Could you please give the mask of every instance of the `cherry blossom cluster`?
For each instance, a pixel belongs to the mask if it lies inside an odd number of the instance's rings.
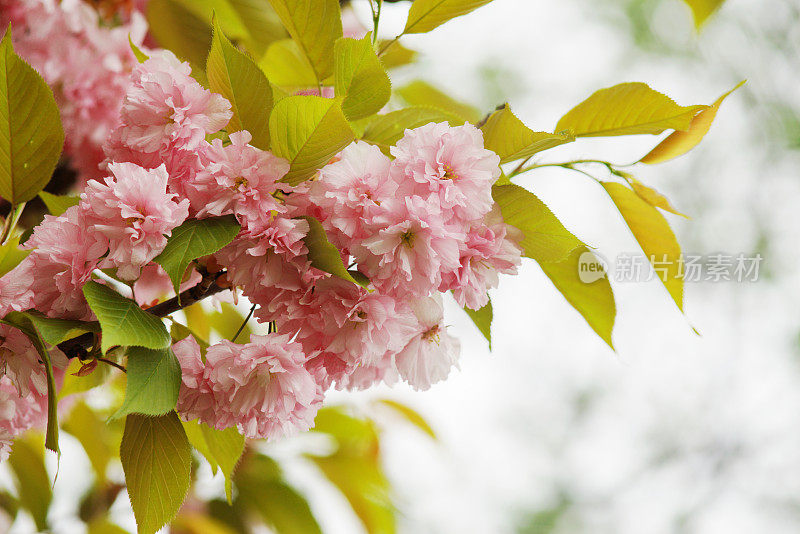
[[[97,165],[104,160],[102,145],[118,120],[120,106],[136,60],[130,47],[129,38],[137,45],[141,45],[147,31],[147,25],[141,13],[134,7],[141,7],[142,1],[124,8],[125,2],[108,2],[108,9],[115,8],[112,14],[123,22],[113,25],[102,19],[94,7],[80,0],[0,0],[0,25],[4,30],[11,23],[14,32],[13,41],[16,52],[35,68],[52,88],[58,104],[66,138],[65,154],[69,157],[71,166],[83,180],[103,177]]]
[[[200,259],[204,269],[224,274],[218,279],[256,304],[255,319],[271,325],[272,334],[251,337],[248,343],[219,342],[203,350],[192,336],[173,345],[184,375],[177,410],[185,420],[198,419],[219,429],[235,426],[248,437],[273,438],[309,428],[328,388],[364,389],[382,381],[390,384],[403,380],[419,390],[445,379],[458,360],[460,342],[449,334],[443,318],[442,294],[450,291],[460,305],[478,310],[488,302],[487,290],[497,285],[499,273],[514,274],[520,262],[519,231],[504,224],[490,190],[500,175],[499,156],[484,148],[481,131],[471,125],[430,124],[408,131],[387,153],[365,142],[353,142],[310,179],[293,186],[283,180],[291,168],[288,162],[251,145],[248,131],[222,132],[232,115],[230,103],[193,80],[189,65],[162,51],[134,68],[121,108],[119,123],[105,143],[107,177],[89,182],[78,204],[57,217],[48,216],[24,245],[31,253],[0,282],[0,314],[32,308],[55,318],[93,319],[81,289],[96,269],[112,269],[121,281],[136,281],[135,291],[163,283],[166,274],[151,262],[164,248],[172,231],[185,220],[234,215],[242,227],[236,239],[211,257]],[[358,284],[314,267],[305,238],[318,220]],[[6,378],[41,388],[41,370],[32,354],[24,363],[7,369]]]

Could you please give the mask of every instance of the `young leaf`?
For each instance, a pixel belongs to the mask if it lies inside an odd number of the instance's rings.
[[[214,253],[228,244],[234,239],[240,230],[240,226],[234,216],[226,216],[203,219],[189,219],[173,230],[165,248],[153,261],[162,266],[172,282],[174,288],[177,293],[188,265],[195,259]]]
[[[209,23],[198,16],[180,2],[176,0],[148,0],[146,14],[149,30],[159,45],[172,51],[178,57],[191,63],[193,73],[205,66],[207,55],[212,43],[212,29]]]
[[[244,451],[245,440],[235,427],[231,427],[224,430],[218,430],[201,423],[201,431],[207,447],[215,462],[218,465],[225,477],[225,486],[226,494],[229,504],[232,500],[232,479],[233,473]]]
[[[656,207],[680,216],[687,217],[685,215],[674,208],[666,197],[653,188],[650,187],[643,184],[637,180],[633,180],[629,183],[638,196],[654,207]]]
[[[275,11],[280,18],[284,26],[307,58],[315,75],[316,81],[320,83],[333,74],[334,60],[334,42],[342,36],[341,12],[338,0],[270,0]]]
[[[20,236],[10,238],[10,239],[0,246],[0,278],[15,268],[31,251],[19,249]]]
[[[615,321],[616,307],[613,293],[606,274],[590,282],[580,280],[579,270],[583,264],[593,263],[600,265],[593,254],[585,245],[581,245],[571,253],[568,258],[559,262],[539,262],[540,267],[573,308],[581,314],[589,325],[613,350],[612,333]]]
[[[652,89],[645,84],[637,83],[623,83],[612,87],[599,90],[571,110],[559,120],[555,132],[568,132],[576,137],[609,136],[644,134],[658,134],[667,129],[687,130],[696,114],[707,107],[700,105],[683,107],[678,105],[669,97]]]
[[[129,33],[129,45],[135,57],[139,63],[143,63],[150,58],[141,50],[139,48],[132,40],[132,39]]]
[[[517,227],[525,236],[519,243],[523,250],[523,255],[538,261],[556,262],[564,259],[574,250],[582,244],[571,232],[570,233],[540,199],[525,189],[515,184],[493,186],[492,194],[495,201],[500,207],[505,223]]]
[[[36,525],[36,530],[40,532],[49,531],[47,517],[52,499],[51,483],[45,465],[40,441],[37,447],[30,437],[20,437],[14,440],[11,453],[8,460],[17,482],[17,488],[20,505],[30,513]]]
[[[475,107],[458,101],[426,82],[421,80],[416,80],[395,91],[409,106],[433,107],[460,117],[467,121],[474,123],[480,120],[481,116],[479,111]]]
[[[411,6],[403,34],[425,33],[432,30],[452,19],[466,14],[490,2],[492,0],[414,0]]]
[[[337,101],[316,96],[290,96],[277,102],[269,121],[273,152],[278,156],[288,160],[291,165],[290,171],[282,180],[295,186],[312,175],[353,140],[354,135]]]
[[[314,72],[310,65],[295,41],[291,39],[282,39],[271,44],[259,62],[259,66],[273,84],[282,87],[300,87],[304,88],[313,86],[317,84]]]
[[[380,399],[375,402],[391,409],[403,417],[409,422],[421,430],[435,441],[437,437],[434,431],[422,415],[418,412],[405,404],[389,399]]]
[[[485,337],[489,344],[489,349],[491,350],[492,341],[491,340],[491,326],[493,319],[493,309],[491,300],[484,306],[477,310],[473,310],[467,307],[462,308],[467,314],[484,337]]]
[[[621,184],[610,182],[602,182],[603,186],[617,207],[626,223],[652,265],[656,275],[660,278],[679,309],[683,309],[682,303],[683,295],[683,280],[681,276],[681,250],[675,236],[666,220],[657,209],[638,196],[635,192]]]
[[[179,362],[170,348],[154,350],[141,347],[132,347],[127,350],[127,383],[124,403],[111,418],[117,418],[127,414],[134,413],[149,415],[162,415],[174,410],[178,397],[181,381],[181,370]]]
[[[498,154],[501,159],[501,163],[527,158],[541,151],[549,149],[562,144],[574,141],[574,137],[568,133],[558,133],[554,134],[534,131],[529,128],[512,113],[507,103],[500,109],[492,113],[486,122],[481,128],[484,136],[484,144],[486,148]]]
[[[335,44],[335,93],[337,97],[343,98],[342,109],[346,117],[352,121],[369,116],[378,112],[388,102],[391,95],[391,83],[372,46],[369,33],[364,38],[360,40],[347,38],[338,39]]]
[[[57,345],[62,342],[87,332],[91,332],[100,333],[100,325],[96,322],[60,319],[47,317],[37,312],[31,311],[26,314],[37,330],[42,339],[47,343],[51,345]]]
[[[76,205],[81,201],[78,195],[55,195],[41,190],[38,195],[45,204],[50,214],[54,216],[60,216],[69,208]]]
[[[33,199],[49,181],[59,159],[64,143],[64,136],[58,108],[51,90],[39,74],[15,53],[11,42],[12,34],[10,24],[0,44],[0,196],[13,205],[17,205]]]
[[[234,47],[224,34],[216,18],[213,22],[214,30],[211,49],[206,62],[206,73],[211,90],[223,95],[231,104],[233,115],[226,129],[229,133],[246,129],[252,136],[251,145],[265,150],[269,149],[269,117],[272,107],[272,90],[266,77],[253,60],[248,56]]]
[[[127,416],[120,452],[129,497],[140,534],[153,534],[175,517],[190,487],[191,451],[186,435],[176,413],[172,412],[166,415],[155,417],[132,414]]]
[[[101,483],[106,482],[106,473],[108,464],[115,455],[110,444],[112,443],[111,429],[100,416],[82,401],[80,401],[70,409],[68,417],[63,427],[67,432],[77,438],[83,447],[93,468],[97,480]]]
[[[725,0],[683,0],[688,4],[692,11],[696,28],[699,29],[705,22],[717,9],[721,7]]]
[[[332,245],[328,239],[325,231],[320,222],[312,217],[305,216],[301,217],[309,223],[309,231],[304,240],[305,244],[309,251],[308,258],[312,266],[318,269],[353,283],[358,284],[360,283],[350,274],[342,260],[341,255],[334,245]]]
[[[413,129],[432,122],[447,122],[452,126],[464,125],[464,120],[454,115],[438,109],[423,107],[411,107],[395,111],[384,115],[380,115],[368,125],[362,137],[363,140],[376,145],[386,152],[404,135],[406,129]]]
[[[171,339],[161,319],[144,311],[132,300],[124,297],[110,288],[93,281],[88,281],[83,288],[83,293],[90,307],[97,317],[102,328],[102,337],[101,342],[103,354],[115,346],[138,346],[153,349],[163,349],[169,347],[171,343]]]
[[[287,33],[270,4],[269,0],[226,0],[239,16],[249,35],[247,39],[247,48],[254,57],[260,57],[273,42],[289,37]]]
[[[699,144],[709,130],[722,103],[726,97],[746,82],[742,81],[729,91],[721,96],[710,106],[696,115],[691,122],[687,131],[675,131],[663,140],[639,161],[650,164],[661,163],[683,155]]]

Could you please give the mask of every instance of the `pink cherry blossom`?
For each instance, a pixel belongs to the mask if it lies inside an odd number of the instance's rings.
[[[31,428],[44,426],[47,419],[47,394],[41,395],[35,389],[28,394],[21,395],[8,376],[1,376],[0,381],[0,461],[6,460],[10,454],[13,439]]]
[[[211,425],[215,426],[217,408],[213,394],[205,373],[205,365],[202,360],[200,346],[192,335],[172,345],[173,351],[179,361],[182,373],[182,380],[176,410],[179,415],[186,421],[198,419]]]
[[[443,312],[441,299],[437,294],[437,298],[427,298],[421,299],[415,303],[414,309],[418,322],[417,333],[402,351],[396,355],[396,363],[400,376],[413,387],[420,390],[427,390],[433,384],[446,379],[452,368],[456,366],[460,351],[460,344],[457,339],[450,335],[443,324]]]
[[[467,222],[482,218],[490,209],[492,204],[491,187],[500,175],[499,156],[484,148],[482,132],[470,124],[451,128],[447,123],[431,123],[408,131],[390,150],[395,159],[392,164],[392,172],[395,179],[400,185],[402,193],[436,197],[445,213],[450,213]]]
[[[149,262],[163,250],[172,231],[188,217],[189,200],[176,201],[176,195],[167,193],[167,182],[169,177],[164,166],[149,170],[130,163],[115,163],[108,166],[113,176],[105,178],[104,183],[92,180],[88,183],[85,191],[81,196],[80,206],[94,231],[105,238],[109,251],[108,255],[102,262],[103,267],[117,267],[120,278],[132,280],[138,277],[141,268]]]

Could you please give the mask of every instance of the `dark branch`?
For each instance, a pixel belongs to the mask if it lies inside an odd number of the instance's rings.
[[[221,287],[214,282],[209,285],[202,283],[184,291],[179,295],[149,308],[144,311],[159,317],[164,317],[189,306],[205,298],[229,289],[225,287]],[[87,333],[61,343],[57,347],[69,358],[76,358],[85,359],[89,357],[88,351],[94,343],[95,334]]]

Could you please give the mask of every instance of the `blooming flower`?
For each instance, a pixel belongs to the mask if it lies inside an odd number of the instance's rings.
[[[137,278],[141,268],[161,252],[167,243],[167,236],[188,217],[189,202],[186,198],[177,203],[175,194],[166,193],[168,177],[164,165],[150,171],[131,163],[115,163],[108,166],[113,176],[107,177],[104,184],[94,180],[90,181],[81,197],[80,205],[93,229],[105,238],[109,251],[108,256],[102,262],[103,267],[117,266],[119,277],[130,280]]]
[[[0,380],[0,461],[6,460],[10,454],[13,439],[24,432],[34,427],[43,427],[47,419],[47,395],[40,394],[35,389],[28,394],[21,395],[8,376],[2,376]]]
[[[451,128],[447,123],[430,123],[407,132],[390,150],[395,159],[392,164],[393,175],[404,193],[436,197],[445,213],[450,213],[466,222],[480,219],[488,212],[492,204],[491,187],[500,175],[499,156],[484,148],[482,132],[470,124]]]
[[[417,333],[402,351],[398,353],[395,359],[400,376],[417,390],[428,390],[434,383],[444,380],[449,374],[453,366],[457,364],[460,351],[460,344],[457,339],[448,334],[445,327],[442,323],[443,313],[441,298],[437,294],[437,298],[423,298],[415,303],[414,309],[418,322]]]

